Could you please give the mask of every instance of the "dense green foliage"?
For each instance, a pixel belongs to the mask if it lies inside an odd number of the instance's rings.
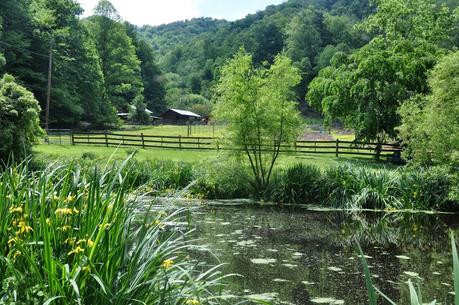
[[[347,52],[364,44],[366,38],[352,28],[354,24],[372,11],[368,0],[342,0],[338,1],[304,0],[291,0],[280,5],[270,6],[263,10],[239,20],[232,22],[202,18],[155,27],[145,26],[139,29],[140,34],[148,40],[159,53],[160,66],[163,71],[175,75],[167,77],[174,80],[175,85],[170,88],[176,91],[178,87],[185,94],[191,93],[200,94],[209,99],[212,95],[212,86],[218,77],[220,67],[243,46],[253,57],[254,63],[258,65],[265,61],[272,63],[276,55],[285,49],[297,67],[301,69],[302,81],[298,88],[299,97],[303,99],[307,84],[317,73],[319,69],[327,65],[332,55],[338,51]]]
[[[203,273],[207,267],[186,257],[191,247],[187,240],[187,236],[170,226],[171,221],[180,221],[185,219],[184,215],[172,214],[159,210],[137,212],[143,208],[138,202],[128,201],[128,195],[137,176],[129,169],[136,166],[131,160],[101,169],[91,166],[80,167],[74,164],[52,164],[37,172],[30,170],[27,163],[10,167],[0,175],[0,215],[2,219],[0,229],[0,303],[24,305],[53,304],[129,304],[140,302],[147,304],[217,304],[217,298],[210,293],[220,284],[219,273],[215,268]]]
[[[117,13],[108,1],[101,1],[95,15],[84,21],[79,18],[82,12],[80,5],[72,0],[5,0],[0,3],[1,38],[0,43],[0,72],[6,72],[15,76],[25,87],[33,92],[43,109],[45,108],[49,49],[53,49],[53,68],[50,110],[50,122],[52,126],[76,126],[83,120],[97,127],[116,122],[116,110],[126,111],[137,95],[144,95],[147,105],[157,111],[164,109],[164,91],[162,83],[161,72],[156,65],[152,48],[135,37],[129,37],[129,27],[116,18]]]
[[[293,144],[297,137],[300,123],[299,116],[294,100],[295,96],[293,90],[300,80],[299,70],[293,66],[291,60],[282,55],[277,55],[272,65],[268,68],[254,68],[252,56],[241,49],[222,69],[222,75],[216,88],[217,102],[215,115],[216,119],[227,124],[227,138],[234,147],[238,147],[242,149],[233,151],[237,154],[242,153],[250,164],[254,176],[253,185],[259,193],[263,192],[269,184],[273,169],[280,152],[281,146]]]
[[[416,96],[402,106],[400,110],[400,114],[402,118],[402,124],[400,128],[400,134],[406,146],[405,154],[407,158],[420,165],[442,165],[450,167],[453,172],[459,172],[459,51],[444,56],[438,63],[433,70],[429,79],[429,84],[432,92],[426,96]]]
[[[16,83],[13,77],[6,74],[0,81],[0,161],[6,161],[10,158],[20,159],[28,155],[31,151],[31,146],[39,139],[37,138],[43,134],[39,124],[39,116],[40,108],[37,101],[34,97],[33,94],[23,87]]]
[[[196,163],[165,161],[154,161],[138,162],[129,169],[130,175],[126,177],[128,184],[139,188],[140,192],[158,196],[172,196],[178,193],[201,199],[223,199],[258,198],[281,205],[288,204],[301,204],[324,207],[354,209],[409,210],[459,210],[459,198],[454,197],[454,181],[452,175],[442,169],[426,170],[372,168],[366,165],[349,163],[331,166],[323,170],[313,165],[297,164],[274,169],[273,176],[262,197],[249,183],[253,175],[250,165],[241,165],[238,159],[226,158]],[[93,164],[92,158],[87,156],[88,160],[84,161]],[[121,172],[126,175],[126,168]]]
[[[332,58],[332,65],[320,71],[319,75],[309,86],[307,97],[309,103],[323,112],[328,123],[338,119],[356,130],[356,139],[382,141],[387,137],[396,138],[395,128],[401,123],[397,111],[404,101],[417,94],[428,92],[427,78],[428,72],[435,64],[440,55],[457,44],[453,39],[459,19],[459,10],[453,12],[445,6],[437,6],[433,0],[419,0],[405,1],[379,0],[376,13],[357,26],[374,37],[369,43],[350,55],[339,53]]]

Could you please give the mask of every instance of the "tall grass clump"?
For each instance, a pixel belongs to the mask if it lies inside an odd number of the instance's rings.
[[[143,186],[142,190],[156,195],[160,195],[171,190],[176,190],[185,188],[195,180],[193,173],[193,167],[191,164],[184,162],[176,162],[168,160],[157,160],[153,161],[147,161],[141,162],[131,161],[133,167],[129,167],[129,171],[131,174],[127,176],[134,181],[132,181],[136,187]]]
[[[188,245],[185,236],[167,227],[163,213],[134,213],[136,204],[127,199],[133,181],[129,167],[135,167],[129,160],[122,164],[107,166],[102,169],[95,167],[80,168],[77,164],[51,165],[38,172],[30,171],[27,162],[6,168],[0,175],[0,299],[0,304],[56,304],[60,305],[77,304],[114,304],[118,305],[137,304],[213,304],[217,302],[210,291],[219,286],[219,273],[213,269],[198,276],[198,267],[187,260]]]
[[[445,208],[449,209],[449,194],[452,189],[452,178],[444,171],[437,169],[428,170],[421,169],[417,170],[407,171],[401,173],[397,185],[397,191],[396,196],[403,207],[414,209],[436,209],[440,210]]]
[[[300,163],[298,163],[283,170],[275,175],[272,188],[271,189],[270,196],[271,200],[280,203],[294,203],[305,204],[318,203],[324,195],[321,184],[322,184],[322,174],[319,168],[313,165],[307,165]]]
[[[390,207],[397,206],[397,200],[394,196],[394,190],[397,179],[397,172],[385,170],[374,170],[364,167],[356,167],[349,164],[347,164],[328,169],[325,173],[325,180],[324,184],[328,194],[327,204],[336,207],[356,209],[366,208],[371,209],[382,209]]]
[[[192,193],[197,197],[209,199],[234,199],[256,197],[256,194],[250,184],[250,178],[248,173],[248,169],[235,161],[230,159],[225,161],[217,160],[211,163],[201,164],[195,166],[194,171],[195,184],[191,189]]]

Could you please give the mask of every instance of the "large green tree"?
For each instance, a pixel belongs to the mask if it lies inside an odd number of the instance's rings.
[[[72,0],[33,0],[31,7],[35,35],[47,43],[52,43],[54,58],[53,81],[50,110],[51,122],[60,125],[75,126],[82,119],[98,125],[114,121],[114,114],[104,95],[104,80],[95,47],[86,30],[82,25],[78,17],[82,12],[81,7]],[[46,99],[41,89],[39,96],[42,100]]]
[[[377,12],[358,26],[374,37],[369,43],[349,56],[342,53],[335,54],[331,66],[322,70],[309,86],[307,97],[309,103],[322,111],[328,123],[337,119],[354,128],[358,139],[383,141],[387,136],[396,137],[395,127],[399,125],[400,121],[397,111],[403,101],[417,94],[428,92],[427,79],[428,72],[435,64],[438,57],[445,52],[445,48],[452,45],[451,37],[458,15],[451,12],[447,7],[437,6],[433,0],[413,0],[407,1],[379,0]]]
[[[130,37],[116,10],[110,2],[106,0],[101,0],[94,11],[95,15],[88,18],[86,23],[91,35],[95,42],[101,65],[101,69],[104,77],[104,87],[108,100],[119,110],[127,110],[128,105],[133,102],[135,97],[143,94],[143,83],[142,83],[140,62],[136,54],[136,50]]]
[[[248,54],[242,49],[222,68],[221,76],[216,89],[217,95],[215,115],[217,119],[228,124],[228,138],[236,154],[242,153],[246,156],[252,170],[253,178],[252,184],[261,195],[269,184],[273,169],[280,152],[282,145],[290,145],[296,140],[299,124],[299,115],[295,101],[294,87],[300,82],[300,75],[298,69],[293,66],[290,59],[282,55],[277,56],[270,68],[254,68],[252,56]]]
[[[159,67],[156,62],[154,51],[152,47],[144,40],[139,38],[136,29],[136,27],[126,22],[127,33],[131,39],[136,50],[136,54],[140,62],[141,74],[144,91],[144,101],[148,109],[152,111],[156,114],[162,113],[167,108],[165,96],[166,92],[164,84],[165,80]]]
[[[16,160],[20,159],[28,155],[31,151],[31,146],[39,139],[37,138],[43,134],[39,124],[39,118],[40,108],[38,103],[31,92],[18,84],[12,76],[5,74],[0,81],[0,160],[5,161],[12,157]]]
[[[429,84],[431,89],[431,93],[425,96],[419,95],[413,98],[402,106],[399,112],[402,119],[402,124],[399,129],[401,138],[406,146],[405,154],[408,159],[417,164],[424,165],[444,165],[450,167],[454,173],[459,173],[459,51],[444,56],[438,63],[433,70],[429,79]]]

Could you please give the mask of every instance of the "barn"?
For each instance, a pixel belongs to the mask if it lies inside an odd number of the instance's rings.
[[[189,122],[201,120],[202,118],[201,116],[197,114],[190,111],[170,108],[170,109],[165,112],[161,114],[162,122],[163,124],[170,125],[187,125]]]

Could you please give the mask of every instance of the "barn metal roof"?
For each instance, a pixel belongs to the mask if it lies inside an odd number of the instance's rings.
[[[170,108],[169,110],[170,110],[184,116],[194,117],[198,118],[201,118],[201,116],[197,114],[190,111],[177,109]]]

